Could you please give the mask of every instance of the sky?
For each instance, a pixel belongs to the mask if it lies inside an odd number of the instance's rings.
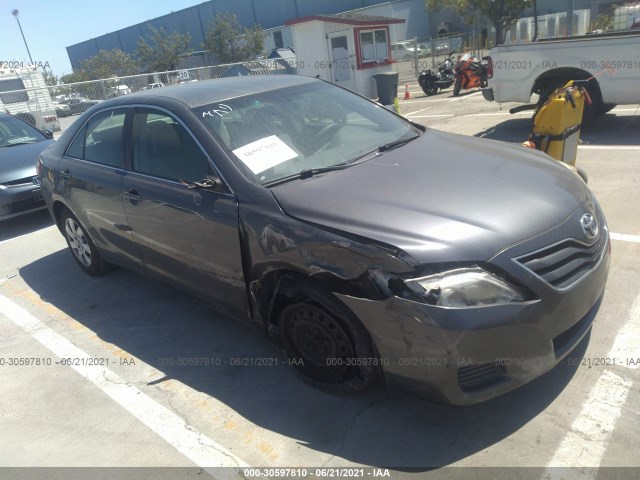
[[[29,63],[29,57],[15,17],[10,13],[15,9],[19,10],[19,20],[33,60],[36,64],[48,62],[51,69],[56,76],[72,73],[66,47],[89,39],[204,2],[204,0],[59,0],[54,2],[43,0],[0,0],[0,68],[6,62],[20,62]]]

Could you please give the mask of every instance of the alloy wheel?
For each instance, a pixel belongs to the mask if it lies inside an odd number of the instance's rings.
[[[92,255],[88,240],[84,232],[78,223],[72,218],[68,217],[65,222],[65,230],[69,245],[69,246],[73,253],[80,263],[86,267],[91,267],[92,261]]]

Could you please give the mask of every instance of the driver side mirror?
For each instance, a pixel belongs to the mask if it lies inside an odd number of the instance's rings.
[[[53,139],[53,132],[50,130],[44,130],[42,132],[47,139]]]
[[[180,180],[183,185],[190,189],[199,189],[210,190],[218,192],[226,192],[227,190],[224,186],[223,181],[215,174],[209,174],[204,179],[197,181],[189,182],[184,180]]]

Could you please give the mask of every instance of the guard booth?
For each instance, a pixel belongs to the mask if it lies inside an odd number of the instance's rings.
[[[370,98],[379,97],[373,75],[395,71],[390,49],[392,28],[396,25],[405,24],[405,19],[357,14],[352,12],[331,15],[314,15],[291,20],[284,23],[291,28],[295,47],[297,74],[316,77],[335,83]]]

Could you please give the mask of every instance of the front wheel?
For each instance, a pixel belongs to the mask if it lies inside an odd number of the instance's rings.
[[[454,85],[453,94],[454,96],[458,96],[461,90],[462,84],[462,78],[457,76]]]
[[[279,316],[279,326],[282,344],[288,357],[289,362],[305,382],[317,388],[336,393],[348,393],[364,390],[376,381],[378,374],[378,363],[374,355],[369,336],[365,329],[347,308],[336,300],[324,302],[318,301],[316,292],[313,298],[300,296],[282,310]]]
[[[85,229],[74,215],[70,211],[65,209],[61,216],[61,221],[64,235],[71,253],[78,264],[86,273],[96,276],[107,272],[111,266],[103,260]]]

